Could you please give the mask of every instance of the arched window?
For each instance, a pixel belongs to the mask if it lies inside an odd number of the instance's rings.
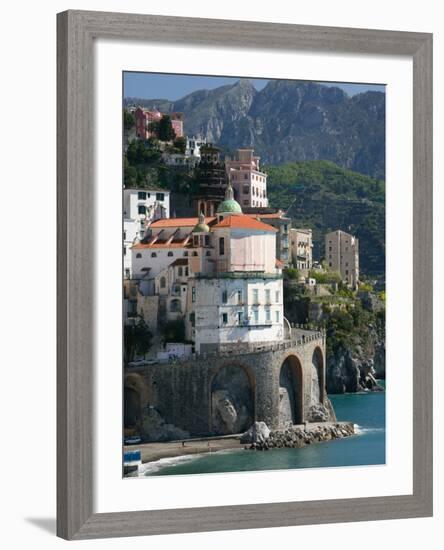
[[[198,256],[198,255],[197,251],[194,251],[193,254],[193,256]]]
[[[167,255],[167,256],[172,257],[173,256],[173,252],[171,251],[169,251]]]
[[[160,280],[160,288],[165,288],[166,286],[166,281],[165,277],[162,276]]]
[[[188,257],[188,251],[184,251],[183,255],[184,257]]]
[[[152,251],[151,256],[153,258],[157,257],[157,255],[154,251],[153,253]]]
[[[140,259],[142,257],[141,253],[137,253],[136,256],[137,259]]]
[[[181,304],[180,300],[176,299],[175,299],[171,301],[170,306],[170,312],[181,312]]]

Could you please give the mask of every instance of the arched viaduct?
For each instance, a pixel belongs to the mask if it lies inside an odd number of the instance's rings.
[[[154,407],[166,422],[187,431],[193,436],[226,433],[238,433],[249,427],[253,421],[263,421],[273,430],[291,422],[296,425],[309,419],[311,407],[324,404],[326,396],[325,387],[325,337],[321,332],[307,331],[296,338],[272,345],[259,347],[248,351],[199,356],[195,359],[173,364],[155,364],[127,369],[124,382],[125,396],[125,427],[132,427],[149,439],[149,434],[143,434],[143,418],[149,408]],[[231,409],[236,408],[237,420],[229,429],[215,408],[220,406],[221,400],[229,415]]]

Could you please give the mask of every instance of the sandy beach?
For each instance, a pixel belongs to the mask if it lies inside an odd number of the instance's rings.
[[[183,441],[147,443],[123,447],[125,452],[137,449],[141,451],[141,455],[142,463],[146,463],[159,460],[163,458],[168,458],[209,452],[213,452],[230,449],[239,449],[243,448],[239,440],[240,435],[231,435],[218,438],[195,439]]]

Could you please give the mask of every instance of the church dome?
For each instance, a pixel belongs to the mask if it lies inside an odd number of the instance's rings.
[[[202,212],[199,216],[199,223],[194,227],[193,232],[194,233],[202,233],[209,232],[210,230],[209,226],[205,223],[205,218],[203,213]]]
[[[230,183],[226,190],[225,200],[218,206],[217,210],[217,214],[223,214],[227,213],[234,214],[242,214],[242,210],[240,204],[234,199],[234,195],[233,190]]]

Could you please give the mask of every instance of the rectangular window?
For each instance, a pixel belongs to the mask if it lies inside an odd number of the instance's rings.
[[[270,301],[270,291],[271,290],[267,289],[265,291],[265,297],[266,303],[270,303],[271,299]]]
[[[189,269],[187,266],[185,269],[185,276],[188,277],[189,273]]]
[[[259,311],[256,309],[254,309],[253,312],[253,319],[255,324],[258,324],[259,320]]]
[[[253,289],[253,302],[254,304],[258,304],[259,302],[259,290],[257,289]]]
[[[205,235],[204,239],[205,241],[205,246],[209,246],[210,242],[210,238],[209,235]]]
[[[223,256],[225,253],[225,244],[224,237],[220,237],[219,240],[219,255]]]
[[[164,201],[165,196],[164,193],[156,193],[156,200],[161,202]]]
[[[278,291],[277,290],[275,294],[276,302],[279,303],[280,301],[280,292]]]
[[[266,308],[265,310],[265,314],[266,322],[270,322],[271,320],[271,313],[270,308]]]
[[[222,303],[225,304],[228,302],[228,297],[227,292],[225,289],[222,293]]]
[[[138,200],[146,200],[146,192],[140,191],[138,193]]]
[[[146,212],[146,207],[143,205],[139,205],[138,208],[138,214],[145,214]]]
[[[238,324],[241,325],[243,324],[243,312],[241,311],[237,313]]]
[[[227,313],[223,313],[222,316],[222,322],[225,326],[228,322],[228,315]]]
[[[195,302],[196,300],[196,291],[195,287],[192,287],[192,302]]]
[[[241,304],[242,302],[242,290],[238,290],[237,293],[237,298],[238,304]]]
[[[276,311],[275,314],[276,323],[279,323],[280,321],[280,312],[278,311]]]

